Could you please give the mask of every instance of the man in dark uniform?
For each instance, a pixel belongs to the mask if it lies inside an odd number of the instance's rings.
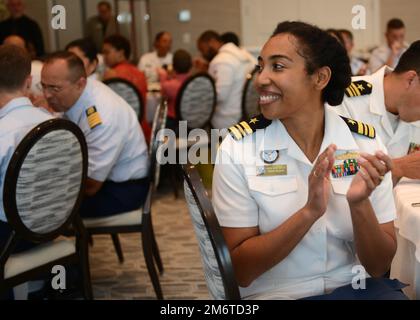
[[[45,55],[43,37],[39,25],[35,21],[28,17],[24,13],[24,4],[22,0],[7,0],[7,7],[10,13],[10,17],[4,21],[0,22],[0,45],[7,36],[14,34],[21,36],[27,42],[29,50],[34,57],[39,57]]]

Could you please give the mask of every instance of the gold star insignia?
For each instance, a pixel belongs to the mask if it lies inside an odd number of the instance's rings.
[[[258,119],[257,118],[253,118],[253,119],[249,121],[251,122],[249,123],[254,124],[258,122]]]
[[[359,90],[362,91],[366,89],[362,86],[364,85],[359,84],[358,87]]]
[[[349,123],[353,125],[354,125],[357,123],[353,120],[349,119],[348,122]]]

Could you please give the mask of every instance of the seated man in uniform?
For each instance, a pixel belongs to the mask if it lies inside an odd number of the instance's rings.
[[[386,38],[386,43],[378,47],[373,51],[369,60],[368,66],[371,73],[375,72],[385,65],[395,68],[401,56],[405,51],[409,45],[405,41],[406,30],[404,22],[400,19],[394,18],[389,20],[387,24],[385,36]]]
[[[82,217],[102,217],[131,211],[140,208],[144,202],[148,192],[148,152],[145,138],[137,119],[135,112],[124,100],[105,85],[95,80],[87,80],[83,63],[75,54],[68,52],[60,52],[52,55],[46,59],[41,76],[41,82],[45,96],[50,107],[59,112],[63,112],[65,117],[78,125],[84,133],[87,142],[89,158],[88,175],[84,199],[80,211]]]
[[[14,45],[4,45],[0,47],[0,151],[0,251],[2,250],[9,237],[12,230],[7,223],[6,217],[3,206],[3,191],[4,181],[9,162],[16,148],[24,137],[37,125],[52,118],[49,114],[33,106],[31,102],[27,97],[30,91],[31,85],[31,57],[27,51]],[[34,244],[26,242],[19,242],[14,252],[20,252],[31,248]]]
[[[374,74],[367,76],[353,78],[353,82],[346,92],[343,103],[339,106],[332,108],[343,116],[352,118],[371,125],[376,129],[379,136],[387,147],[389,154],[393,159],[394,165],[392,172],[395,184],[402,177],[420,179],[420,153],[416,151],[420,145],[420,118],[420,40],[413,43],[402,56],[395,70],[385,66]]]

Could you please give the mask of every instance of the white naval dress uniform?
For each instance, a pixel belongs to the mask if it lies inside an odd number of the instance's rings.
[[[408,123],[398,119],[398,123],[395,130],[395,132],[390,120],[388,111],[386,110],[384,96],[384,76],[393,70],[385,66],[372,75],[359,77],[354,77],[353,81],[363,80],[372,85],[372,94],[356,95],[352,97],[345,96],[342,104],[334,107],[328,106],[342,116],[351,118],[373,126],[386,147],[392,159],[407,155],[411,144],[420,145],[420,121]]]
[[[283,223],[306,204],[308,195],[308,176],[314,167],[290,136],[281,122],[276,120],[264,130],[259,130],[237,142],[229,135],[223,142],[220,148],[213,178],[213,206],[222,227],[243,228],[258,226],[261,234],[268,233]],[[323,294],[343,285],[349,284],[355,275],[351,268],[359,263],[355,254],[355,249],[350,211],[346,196],[352,177],[332,178],[332,188],[326,212],[311,228],[301,241],[285,259],[256,279],[249,287],[240,289],[243,298],[264,299],[286,298],[293,299]],[[339,151],[370,152],[386,149],[379,139],[372,139],[352,132],[343,120],[333,111],[326,109],[325,116],[325,133],[320,152],[324,151],[330,144],[336,144]],[[395,220],[395,208],[393,198],[391,176],[388,172],[380,186],[373,192],[370,199],[379,223],[386,223]],[[274,164],[287,166],[287,172],[276,176],[257,176],[257,169],[265,165],[261,152],[278,149],[280,155]]]

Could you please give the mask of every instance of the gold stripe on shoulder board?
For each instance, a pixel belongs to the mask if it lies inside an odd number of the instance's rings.
[[[371,94],[373,88],[372,84],[364,80],[358,80],[352,82],[349,87],[346,88],[345,93],[347,97],[357,97]]]
[[[376,131],[375,129],[372,125],[366,124],[356,120],[347,118],[341,116],[341,117],[345,122],[349,128],[351,132],[353,132],[364,136],[373,139],[376,137]]]
[[[272,121],[267,119],[261,114],[247,121],[243,121],[233,126],[228,129],[232,137],[236,140],[240,140],[247,136],[252,134],[258,130],[260,129],[264,129],[269,126],[272,122]]]

